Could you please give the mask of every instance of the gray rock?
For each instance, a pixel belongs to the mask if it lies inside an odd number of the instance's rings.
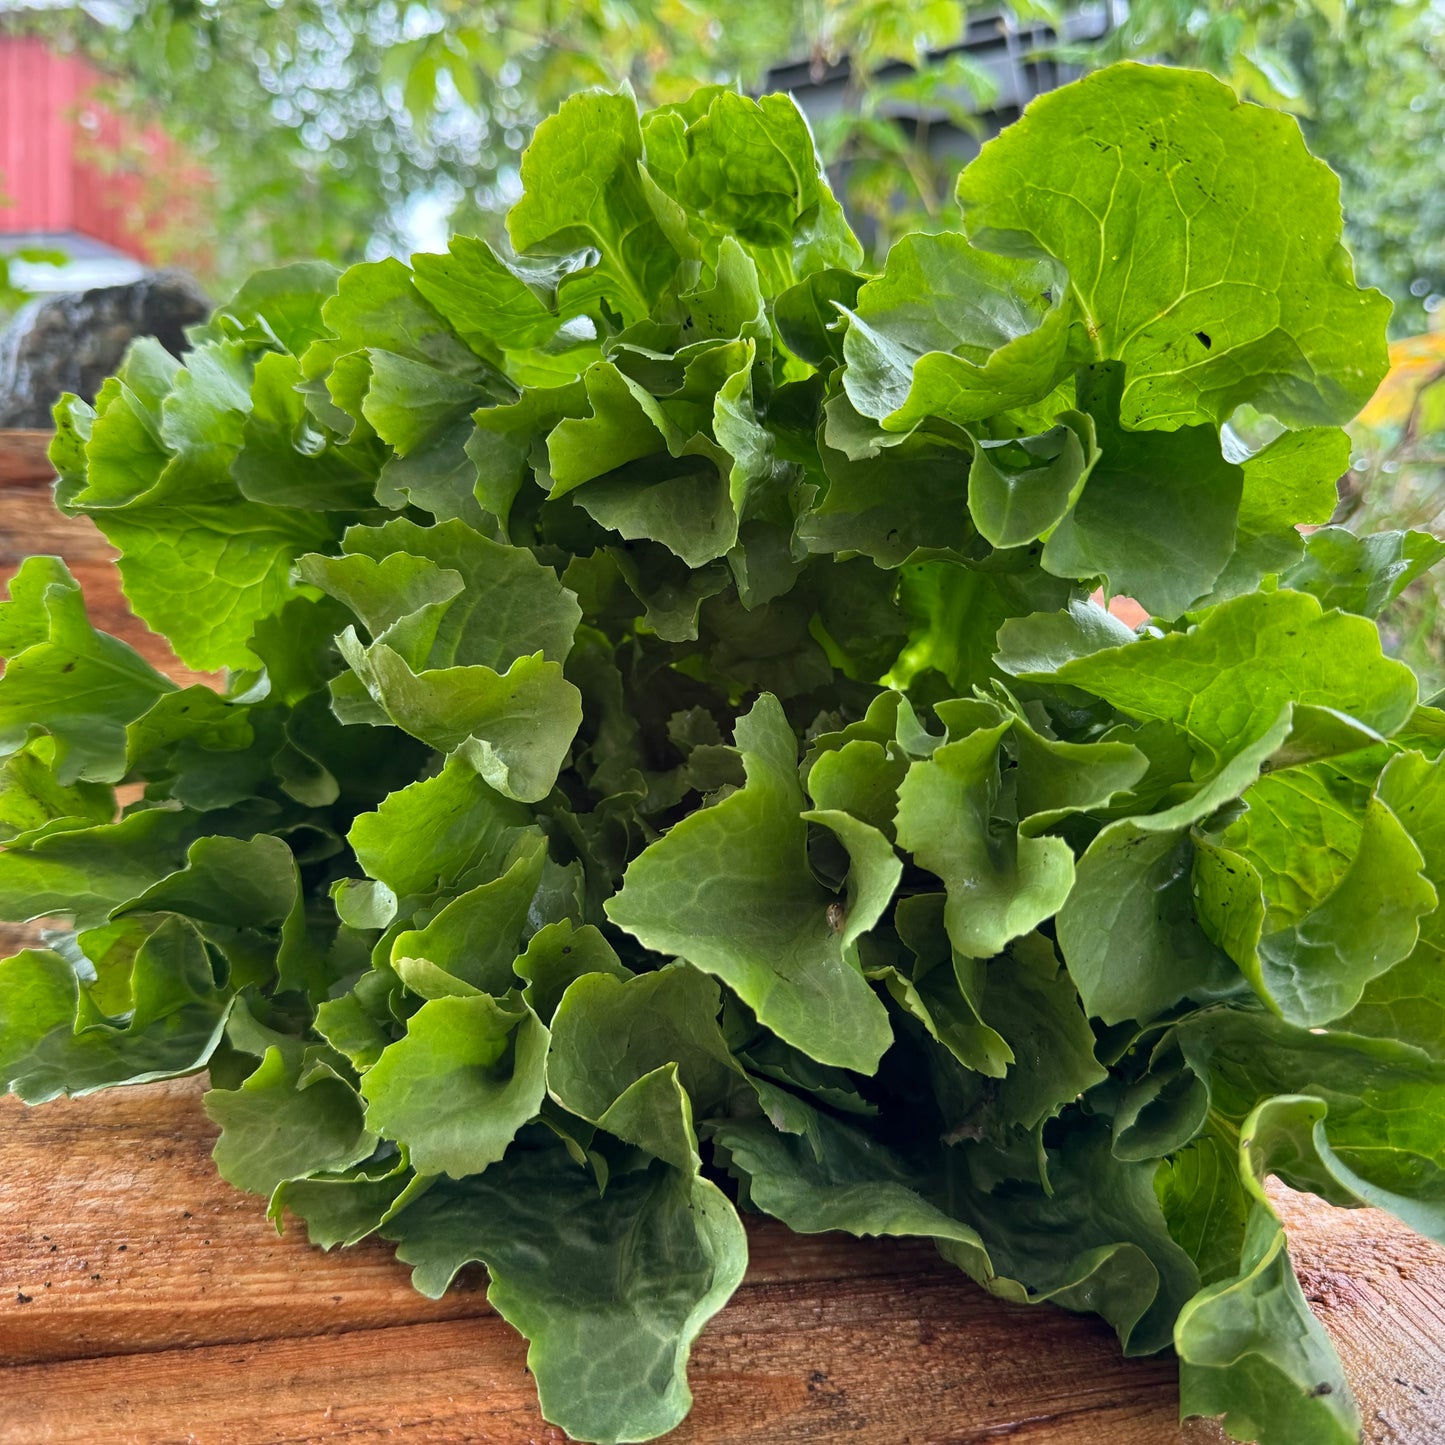
[[[150,273],[134,283],[41,299],[24,307],[0,336],[0,428],[50,428],[52,408],[63,392],[75,392],[90,402],[105,378],[115,371],[132,339],[151,335],[177,357],[187,348],[184,328],[204,320],[212,310],[210,301],[186,272],[170,270]]]

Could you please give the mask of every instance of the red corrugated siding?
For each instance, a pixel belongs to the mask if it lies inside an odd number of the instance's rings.
[[[74,230],[75,175],[74,166],[75,137],[72,117],[78,93],[91,81],[80,61],[53,54],[35,39],[0,38],[0,187],[10,204],[0,209],[0,232]]]
[[[208,179],[157,126],[137,127],[87,96],[100,78],[83,60],[54,53],[36,39],[0,37],[0,192],[10,204],[0,207],[0,233],[70,232],[92,237],[146,262],[152,259],[144,238],[158,226],[171,226],[194,215],[208,188]],[[203,257],[175,257],[204,265]]]

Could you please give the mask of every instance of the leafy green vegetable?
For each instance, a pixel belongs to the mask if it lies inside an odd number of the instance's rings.
[[[1370,619],[1445,549],[1423,533],[1355,539],[1328,527],[1347,419],[1384,369],[1382,300],[1355,287],[1340,241],[1336,185],[1292,127],[1200,74],[1121,66],[1047,96],[983,150],[959,183],[966,233],[907,236],[871,277],[791,101],[712,89],[642,116],[630,95],[580,94],[537,130],[508,227],[516,256],[462,237],[444,255],[263,274],[199,332],[185,365],[141,342],[89,408],[71,397],[58,410],[59,501],[112,538],[133,606],[193,666],[231,669],[223,689],[177,688],[86,619],[77,584],[53,558],[25,563],[0,609],[0,917],[43,921],[42,943],[0,963],[0,1070],[24,1100],[209,1070],[219,1170],[327,1248],[383,1234],[432,1296],[479,1260],[495,1307],[525,1335],[544,1415],[580,1440],[650,1440],[684,1419],[690,1345],[743,1278],[747,1245],[732,1197],[799,1230],[921,1237],[1000,1297],[1100,1313],[1130,1352],[1178,1351],[1182,1404],[1266,1445],[1337,1445],[1359,1422],[1342,1372],[1298,1285],[1262,1180],[1270,1173],[1339,1204],[1371,1203],[1445,1239],[1445,789],[1441,723]],[[1287,428],[1252,454],[1228,420],[1246,405]],[[1133,631],[1089,596],[1125,592],[1153,615]]]

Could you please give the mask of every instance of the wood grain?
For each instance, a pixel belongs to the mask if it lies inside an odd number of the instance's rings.
[[[442,1441],[561,1441],[539,1418],[522,1342],[487,1308],[478,1273],[439,1302],[414,1294],[406,1271],[378,1243],[328,1255],[310,1248],[296,1230],[278,1239],[258,1200],[232,1192],[215,1174],[207,1154],[214,1132],[199,1107],[200,1083],[188,1080],[30,1108],[0,1100],[0,1373],[0,1441],[232,1441],[413,1438]],[[752,1264],[744,1289],[698,1342],[692,1373],[697,1408],[674,1438],[680,1445],[718,1445],[731,1441],[973,1441],[1004,1434],[1040,1445],[1158,1445],[1219,1439],[1204,1422],[1178,1427],[1172,1360],[1122,1361],[1112,1332],[1095,1320],[995,1302],[919,1244],[797,1237],[767,1222],[749,1227]]]
[[[0,1443],[322,1441],[561,1442],[537,1413],[522,1342],[487,1308],[478,1271],[440,1301],[423,1300],[381,1244],[323,1255],[293,1230],[278,1239],[258,1200],[232,1192],[215,1174],[207,1154],[214,1132],[199,1107],[200,1082],[190,1079],[28,1109],[6,1098],[0,1110]],[[795,1237],[770,1222],[750,1222],[751,1267],[744,1288],[698,1341],[691,1376],[697,1404],[676,1445],[723,1445],[727,1442],[973,1442],[1005,1437],[1040,1445],[1200,1445],[1224,1439],[1211,1422],[1176,1423],[1176,1369],[1169,1358],[1123,1361],[1111,1331],[1095,1320],[994,1301],[918,1244]],[[1445,1436],[1445,1253],[1375,1211],[1342,1212],[1278,1190],[1304,1286],[1341,1349],[1375,1443],[1433,1445]]]
[[[52,435],[49,431],[28,429],[0,429],[0,487],[16,484],[25,485],[44,484],[53,480],[56,474],[49,462],[47,454]]]

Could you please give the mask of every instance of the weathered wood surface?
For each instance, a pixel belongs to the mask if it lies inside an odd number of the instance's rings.
[[[379,1243],[326,1255],[307,1246],[299,1229],[277,1238],[259,1201],[228,1189],[207,1157],[214,1132],[199,1107],[200,1082],[184,1080],[28,1109],[8,1098],[0,1109],[0,1442],[274,1442],[414,1440],[526,1445],[563,1439],[538,1416],[521,1342],[487,1307],[478,1276],[436,1303],[412,1292],[407,1273]],[[1175,1368],[1168,1358],[1123,1361],[1111,1332],[1095,1320],[992,1300],[920,1245],[797,1237],[766,1223],[749,1229],[753,1263],[742,1291],[698,1341],[692,1371],[696,1409],[672,1439],[680,1445],[725,1445],[729,1442],[972,1442],[1004,1437],[1037,1445],[1198,1445],[1224,1438],[1212,1423],[1175,1423]],[[1445,1254],[1374,1211],[1347,1213],[1281,1194],[1304,1287],[1343,1353],[1374,1443],[1436,1445],[1445,1434]]]
[[[278,1239],[259,1201],[228,1189],[208,1158],[214,1132],[200,1109],[197,1080],[30,1108],[0,1099],[0,1445],[73,1442],[218,1445],[341,1440],[553,1445],[563,1437],[539,1419],[522,1343],[487,1307],[479,1274],[436,1303],[411,1291],[407,1273],[379,1243],[324,1256],[294,1231]],[[745,1287],[698,1341],[691,1373],[696,1409],[672,1440],[681,1445],[849,1441],[864,1445],[1009,1439],[1047,1445],[1201,1445],[1224,1438],[1209,1422],[1176,1423],[1176,1371],[1170,1359],[1122,1361],[1112,1333],[1098,1321],[991,1300],[921,1245],[798,1237],[770,1224],[750,1228],[752,1264]],[[1280,1193],[1304,1287],[1343,1353],[1373,1443],[1432,1445],[1445,1439],[1445,1254],[1374,1211],[1346,1213]],[[0,433],[0,584],[30,552],[62,554],[82,583],[94,624],[126,640],[172,676],[185,676],[163,641],[129,615],[108,545],[88,520],[66,520],[52,507],[42,433]],[[0,925],[0,957],[17,947],[26,933]]]

